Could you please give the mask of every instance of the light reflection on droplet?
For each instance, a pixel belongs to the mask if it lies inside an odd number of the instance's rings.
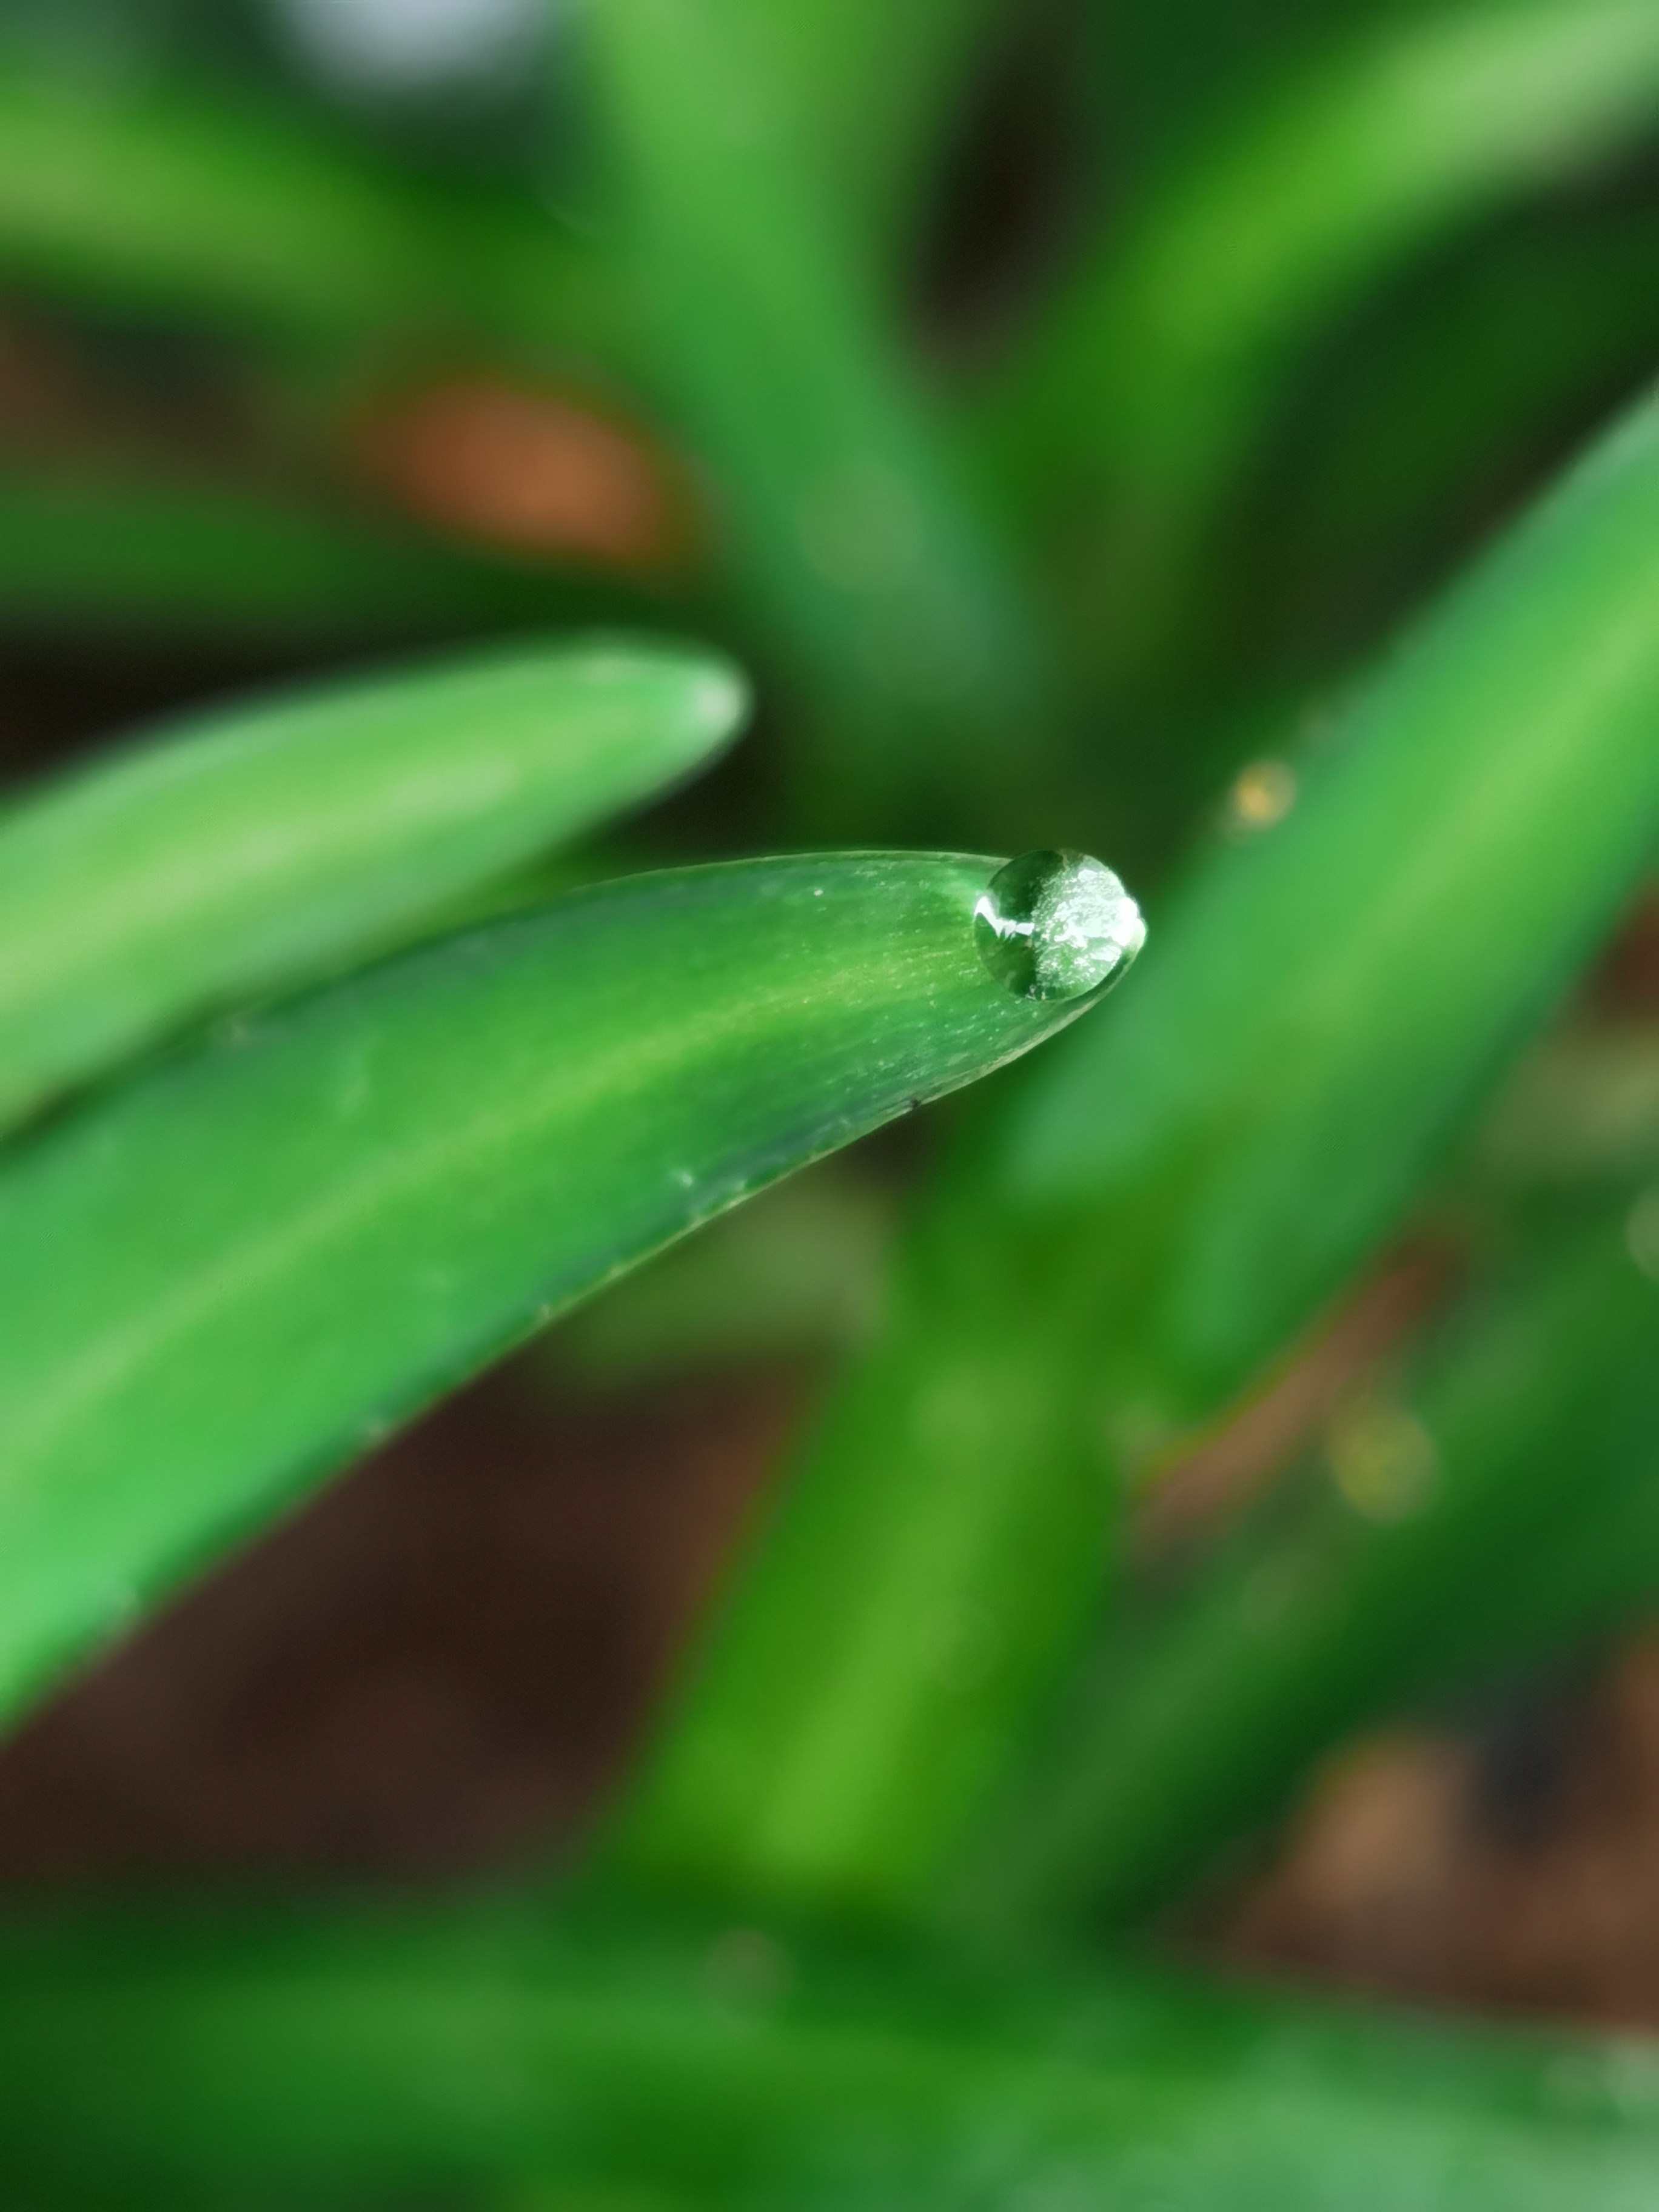
[[[1018,996],[1062,1000],[1096,992],[1125,971],[1146,940],[1146,925],[1135,902],[1113,872],[1090,856],[1066,850],[1041,850],[1023,854],[1000,869],[975,907],[975,937],[985,965],[997,980]]]

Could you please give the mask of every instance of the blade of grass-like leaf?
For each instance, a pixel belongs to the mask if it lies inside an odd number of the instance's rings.
[[[628,307],[609,279],[543,210],[504,191],[434,180],[380,161],[349,137],[272,100],[132,73],[77,72],[16,44],[0,49],[0,264],[43,289],[68,296],[191,312],[278,336],[336,343],[397,329],[473,329],[537,349],[605,362],[627,351]]]
[[[1632,1616],[1659,1592],[1659,1285],[1634,1265],[1619,1219],[1581,1233],[1465,1324],[1438,1355],[1406,1413],[1383,1403],[1368,1413],[1363,1486],[1346,1498],[1340,1464],[1287,1510],[1277,1500],[1186,1588],[1110,1649],[1068,1711],[973,1877],[976,1901],[994,1912],[1000,1897],[1041,1898],[1048,1911],[1122,1918],[1169,1900],[1243,1832],[1277,1814],[1319,1759],[1358,1727]]]
[[[968,819],[981,786],[1018,798],[1043,744],[1051,684],[1030,619],[1002,558],[955,483],[915,376],[883,328],[878,288],[860,266],[824,175],[794,145],[795,121],[782,87],[720,8],[688,9],[662,0],[614,0],[586,20],[595,97],[604,118],[625,236],[654,316],[658,379],[684,434],[709,465],[728,502],[733,557],[750,603],[799,681],[808,712],[832,749],[817,762],[814,823],[901,821],[915,795]],[[996,820],[984,800],[975,819]]]
[[[0,627],[31,634],[84,632],[306,641],[465,632],[641,611],[636,597],[613,580],[600,587],[568,574],[472,553],[432,538],[328,509],[279,501],[246,488],[137,472],[9,465],[0,469]]]
[[[625,1814],[614,1849],[654,1875],[834,1893],[891,1908],[927,1894],[970,1832],[1100,1604],[1124,1474],[1215,1409],[1332,1294],[1396,1218],[1461,1119],[1613,921],[1659,839],[1659,406],[1646,405],[1601,444],[1394,659],[1304,769],[1300,798],[1278,829],[1210,856],[1152,938],[1135,991],[1020,1091],[918,1222],[883,1336],[834,1401]]]
[[[727,744],[744,711],[744,685],[730,665],[705,653],[607,641],[580,647],[512,647],[225,709],[69,775],[0,812],[0,1127],[205,1006],[259,992],[393,941],[447,900],[679,780]]]
[[[1260,101],[1150,194],[1123,239],[1103,245],[991,393],[981,428],[1008,495],[1030,515],[1104,509],[1106,572],[1090,576],[1088,616],[1097,627],[1105,607],[1120,650],[1159,643],[1200,527],[1273,395],[1285,356],[1310,327],[1428,239],[1628,144],[1659,118],[1659,17],[1645,0],[1522,0],[1404,15]]]
[[[1273,595],[1296,610],[1295,641],[1305,656],[1319,632],[1352,629],[1352,605],[1394,595],[1399,580],[1440,561],[1449,531],[1490,510],[1501,488],[1521,479],[1605,393],[1639,394],[1659,354],[1659,299],[1648,277],[1659,263],[1659,211],[1591,204],[1576,219],[1515,224],[1371,305],[1335,342],[1340,356],[1316,408],[1303,407],[1292,436],[1277,440],[1279,466],[1256,499],[1256,514],[1273,513],[1273,550],[1240,614],[1237,587],[1229,619],[1243,628],[1271,627]]]
[[[1266,6],[1242,10],[1226,0],[1168,0],[1160,7],[1088,11],[1091,73],[1097,85],[1109,89],[1109,117],[1116,126],[1113,158],[1135,175],[1210,135],[1243,94],[1283,76],[1323,39],[1350,36],[1364,23],[1401,15],[1401,0],[1346,0],[1338,15],[1317,0],[1269,0]]]
[[[8,1706],[194,1560],[286,1505],[302,1486],[601,1281],[758,1187],[1027,1048],[1088,1004],[1021,999],[992,979],[976,951],[972,913],[995,864],[952,857],[811,857],[669,872],[573,894],[532,915],[459,936],[226,1033],[6,1156],[0,1176],[0,1701]]]
[[[1553,1006],[1638,884],[1659,844],[1659,399],[1633,409],[1454,592],[1309,753],[1297,800],[1278,828],[1219,851],[1195,877],[1160,937],[1159,985],[1129,1006],[1129,1029],[1067,1061],[1021,1101],[1006,1137],[1001,1169],[1011,1193],[1038,1210],[1164,1188],[1154,1272],[1141,1281],[1141,1308],[1166,1363],[1200,1401],[1231,1385],[1334,1290],[1517,1044]]]
[[[1187,2212],[1636,2212],[1649,2201],[1659,2124],[1650,2063],[1626,2045],[1398,2026],[1143,1972],[1040,1973],[925,1953],[839,1952],[763,1930],[569,1922],[508,1905],[441,1913],[92,1916],[0,1930],[0,2143],[13,2181],[41,2188],[288,2182],[289,2188],[462,2185],[538,2172],[563,2191],[627,2191],[626,2202],[708,2202],[733,2209],[830,2203],[876,2212],[1032,2202],[1168,2207]]]
[[[917,0],[896,11],[879,0],[800,0],[781,9],[763,0],[726,0],[726,12],[759,64],[777,73],[782,97],[798,112],[842,216],[884,273],[891,275],[914,244],[939,155],[975,63],[981,56],[992,13],[990,0]]]

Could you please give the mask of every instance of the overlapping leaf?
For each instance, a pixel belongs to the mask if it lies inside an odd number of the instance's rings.
[[[510,1905],[436,1914],[95,1917],[0,1930],[0,2155],[32,2190],[211,2187],[314,2191],[541,2183],[514,2202],[714,2203],[731,2209],[825,2203],[880,2212],[998,2202],[1017,2194],[1236,2212],[1632,2212],[1646,2199],[1659,2130],[1650,2070],[1629,2047],[1388,2026],[1136,1972],[1019,1974],[979,1960],[878,1950],[848,1955],[763,1929],[570,1922]]]
[[[659,385],[682,431],[724,487],[733,564],[750,606],[801,684],[805,708],[830,746],[811,781],[816,822],[908,820],[918,792],[931,802],[927,819],[963,818],[961,762],[972,756],[970,791],[1000,792],[1005,808],[1052,736],[1053,684],[1008,560],[982,526],[957,483],[915,374],[876,312],[880,292],[854,247],[824,167],[801,149],[790,81],[720,8],[690,11],[655,0],[617,0],[587,19],[590,57],[626,234],[652,316]]]
[[[194,1562],[270,1516],[412,1411],[617,1271],[781,1174],[1009,1058],[1073,1018],[1085,1003],[1022,1000],[991,979],[975,947],[971,914],[994,863],[924,856],[827,856],[668,872],[572,895],[536,913],[455,937],[219,1036],[15,1150],[0,1166],[0,1694],[15,1700]]]
[[[617,643],[558,647],[521,646],[221,711],[172,737],[101,760],[16,803],[0,819],[0,1122],[15,1121],[46,1098],[197,1012],[383,947],[451,898],[680,779],[727,743],[744,708],[744,687],[730,666],[705,654]]]
[[[1659,837],[1659,410],[1647,405],[1607,438],[1388,665],[1301,771],[1302,797],[1280,828],[1212,856],[1154,932],[1137,989],[1044,1071],[921,1218],[890,1329],[835,1402],[624,1821],[619,1847],[635,1863],[686,1877],[836,1893],[886,1905],[923,1895],[963,1841],[1099,1605],[1123,1475],[1218,1405],[1333,1292],[1389,1224],[1506,1054],[1553,1004],[1636,884]]]

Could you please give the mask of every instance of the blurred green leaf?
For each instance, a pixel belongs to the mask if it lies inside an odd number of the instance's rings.
[[[708,654],[608,641],[579,647],[514,647],[221,710],[84,768],[12,804],[0,825],[0,1127],[203,1009],[271,988],[393,941],[446,902],[684,777],[728,743],[745,709],[744,685],[730,665]]]
[[[1478,0],[1453,10],[1410,11],[1249,101],[1230,130],[1217,129],[1146,193],[1120,237],[1105,240],[989,392],[981,428],[1007,495],[1024,514],[1085,527],[1099,548],[1091,564],[1068,538],[1066,589],[1117,655],[1170,648],[1186,570],[1216,504],[1279,391],[1288,356],[1310,328],[1424,243],[1519,195],[1542,191],[1632,143],[1659,118],[1659,17],[1647,0]]]
[[[954,477],[917,376],[891,342],[878,285],[854,251],[826,178],[798,138],[787,87],[722,9],[681,9],[669,0],[611,0],[586,20],[589,53],[625,237],[652,312],[657,375],[684,435],[708,465],[725,500],[732,558],[758,623],[796,681],[805,718],[820,732],[808,817],[818,827],[964,821],[1016,841],[1045,800],[1028,787],[1053,747],[1053,678],[1007,561],[972,511]]]
[[[560,617],[592,622],[602,611],[641,611],[641,601],[611,579],[602,586],[562,571],[476,553],[345,510],[273,497],[246,487],[76,461],[71,465],[0,464],[0,626],[13,634],[238,637],[307,642],[498,629]]]
[[[1218,558],[1214,580],[1226,598],[1206,619],[1228,627],[1236,655],[1259,657],[1264,632],[1278,653],[1304,667],[1370,635],[1376,610],[1420,592],[1424,571],[1438,575],[1514,501],[1514,488],[1579,441],[1583,427],[1644,389],[1659,351],[1659,207],[1624,205],[1614,192],[1611,206],[1597,195],[1568,211],[1554,207],[1436,259],[1373,296],[1320,343],[1297,378],[1228,540],[1261,548],[1247,576],[1234,558]]]
[[[11,1152],[0,1169],[0,1696],[8,1706],[215,1549],[268,1517],[416,1409],[621,1269],[773,1179],[1029,1048],[1090,1004],[1021,999],[993,981],[976,951],[971,914],[995,864],[957,857],[826,855],[673,872],[575,893],[531,915],[456,937],[222,1034]]]
[[[1552,1006],[1627,898],[1659,840],[1659,405],[1629,418],[1459,587],[1297,769],[1296,802],[1278,825],[1213,852],[1153,931],[1135,991],[1022,1088],[921,1212],[882,1338],[832,1404],[625,1813],[615,1849],[656,1876],[833,1893],[883,1907],[915,1903],[960,1850],[1102,1601],[1124,1474],[1218,1407],[1332,1295],[1387,1230],[1506,1057]]]
[[[45,290],[70,298],[200,314],[270,335],[337,343],[423,332],[452,337],[476,331],[542,352],[605,362],[627,351],[628,307],[610,278],[545,210],[504,189],[399,169],[316,116],[224,85],[168,81],[146,70],[72,70],[15,42],[0,50],[0,265]]]
[[[1165,0],[1158,4],[1090,8],[1087,14],[1095,73],[1100,78],[1104,120],[1115,126],[1115,161],[1133,176],[1143,173],[1150,162],[1193,158],[1191,149],[1225,125],[1231,104],[1295,66],[1324,42],[1351,38],[1364,24],[1423,8],[1422,0],[1345,0],[1334,9],[1324,0]],[[1426,0],[1427,7],[1444,9],[1445,0]]]
[[[435,1913],[92,1916],[15,1923],[0,1935],[0,2132],[8,2175],[39,2203],[43,2189],[249,2182],[304,2191],[378,2184],[407,2191],[542,2174],[556,2205],[611,2189],[733,2209],[823,2204],[885,2212],[1030,2202],[1165,2207],[1198,2212],[1636,2212],[1650,2190],[1659,2129],[1652,2062],[1633,2045],[1390,2025],[1140,1972],[1025,1972],[968,1956],[836,1950],[762,1927],[563,1921],[505,1905]]]
[[[1109,1034],[1091,1038],[1019,1100],[1003,1139],[998,1171],[1011,1194],[1036,1211],[1115,1198],[1117,1212],[1152,1202],[1158,1245],[1137,1283],[1137,1317],[1172,1382],[1198,1403],[1215,1401],[1331,1293],[1408,1198],[1423,1170],[1610,929],[1659,848],[1659,750],[1650,742],[1659,689],[1659,400],[1634,409],[1454,590],[1296,763],[1278,825],[1237,835],[1199,870],[1159,934],[1148,982]]]
[[[1333,1422],[1322,1462],[1288,1508],[1276,1498],[1186,1587],[1116,1640],[1011,1801],[1008,1822],[975,1875],[977,1899],[991,1910],[1006,1894],[1052,1912],[1123,1917],[1176,1896],[1231,1844],[1281,1810],[1316,1761],[1358,1726],[1632,1618],[1659,1595],[1659,1210],[1649,1273],[1633,1261],[1621,1217],[1579,1232],[1464,1318],[1405,1405],[1382,1392]]]
[[[892,1228],[893,1197],[869,1179],[842,1171],[836,1161],[793,1178],[589,1302],[549,1340],[548,1352],[558,1375],[611,1388],[669,1374],[816,1356],[846,1349],[868,1334],[878,1309],[884,1258]]]
[[[837,210],[858,241],[867,242],[878,265],[890,271],[913,246],[936,180],[933,173],[992,27],[993,0],[914,0],[896,9],[878,0],[797,0],[781,9],[770,0],[726,0],[726,12],[758,65],[771,70],[814,142],[817,164],[831,186]]]
[[[1574,1024],[1553,1037],[1523,1066],[1482,1127],[1477,1159],[1486,1176],[1524,1190],[1593,1178],[1603,1182],[1659,1170],[1659,1022]]]

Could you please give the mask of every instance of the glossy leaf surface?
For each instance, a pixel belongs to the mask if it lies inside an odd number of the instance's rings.
[[[746,703],[743,682],[726,664],[704,653],[611,642],[580,647],[512,647],[450,662],[228,708],[82,769],[20,799],[0,817],[0,1121],[15,1121],[49,1096],[205,1007],[271,988],[392,940],[445,901],[683,778],[729,741]]]
[[[1024,1050],[1083,1009],[1016,998],[991,980],[973,945],[972,909],[996,864],[949,857],[805,857],[672,872],[574,894],[536,913],[448,939],[268,1016],[233,1022],[214,1040],[93,1103],[5,1159],[0,1185],[0,1700],[16,1698],[199,1559],[283,1508],[301,1490],[588,1290],[753,1189]]]

